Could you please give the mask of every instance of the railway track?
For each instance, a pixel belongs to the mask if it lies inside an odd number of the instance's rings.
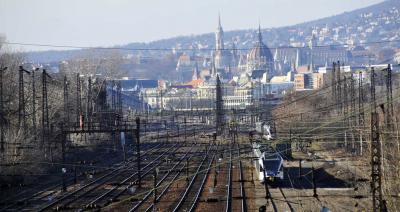
[[[229,160],[227,182],[227,187],[226,204],[225,211],[228,212],[232,211],[232,144],[229,144]]]
[[[232,191],[232,210],[246,212],[247,210],[246,196],[244,184],[244,177],[243,172],[242,161],[240,160],[241,154],[240,147],[239,149],[239,144],[237,144],[236,152],[235,161],[236,162],[232,163],[237,165],[231,168],[233,168],[232,182],[233,180]]]
[[[103,190],[100,195],[95,197],[94,199],[89,201],[90,203],[85,206],[85,209],[87,209],[103,207],[116,200],[124,194],[132,187],[138,183],[138,178],[134,179],[135,175],[137,178],[137,171],[135,173],[126,178],[119,182],[107,191],[108,190]],[[142,175],[141,174],[142,180],[151,174],[153,170],[154,170],[166,161],[161,159],[166,156],[169,156],[175,153],[178,149],[182,147],[182,145],[175,144],[175,150],[171,152],[167,151],[163,154],[159,156],[141,169]],[[128,181],[133,181],[129,184]],[[109,197],[108,199],[105,197]]]
[[[152,194],[154,194],[154,190],[153,189],[147,192],[142,199],[137,202],[135,206],[130,209],[129,212],[138,211],[148,211],[152,210],[154,206],[154,202],[159,202],[164,195],[166,194],[170,187],[178,178],[182,173],[183,171],[189,163],[188,163],[192,157],[193,156],[188,154],[192,151],[193,147],[181,157],[161,178],[156,184],[156,191],[160,189],[162,189],[160,193],[154,197],[152,201],[150,200],[149,199]],[[185,160],[186,160],[186,164],[182,165],[181,166],[178,170],[176,170],[178,165],[179,165]],[[176,172],[175,175],[172,175],[173,172]]]
[[[215,158],[215,154],[213,154],[211,158],[210,158],[208,154],[211,147],[209,148],[208,148],[201,162],[191,180],[185,190],[182,196],[174,207],[173,210],[174,212],[181,211],[193,211],[196,207],[205,184],[211,165]]]
[[[290,202],[287,200],[286,196],[283,191],[280,187],[273,189],[269,186],[269,199],[273,208],[274,211],[276,212],[285,211],[289,211],[293,212],[295,211],[292,206]],[[272,193],[276,194],[274,195],[272,195]],[[271,192],[272,189],[274,192]],[[284,204],[279,204],[279,203],[283,203]]]
[[[47,185],[49,186],[41,186],[45,188],[38,191],[32,194],[26,195],[29,191],[22,192],[5,201],[12,202],[8,206],[1,208],[1,211],[13,210],[13,211],[17,210],[22,210],[29,206],[34,204],[38,204],[49,201],[55,195],[59,192],[61,187],[62,183],[57,183],[61,180],[57,180]],[[135,156],[131,156],[127,162],[120,162],[114,165],[114,168],[109,168],[97,173],[98,175],[104,172],[112,172],[115,170],[121,169],[135,158]],[[163,144],[159,143],[161,144],[154,145],[145,151],[143,157],[157,149]],[[73,189],[74,185],[72,182],[74,181],[74,177],[70,177],[67,181],[67,190]],[[81,173],[78,177],[78,179],[85,175]],[[95,169],[90,170],[91,173],[97,170]],[[32,188],[31,191],[36,189]]]
[[[289,211],[293,212],[295,211],[291,204],[291,202],[287,200],[286,196],[282,188],[278,185],[278,187],[276,188],[272,188],[267,182],[269,199],[270,200],[274,211],[276,212],[283,211]],[[273,196],[271,191],[275,191],[272,193],[276,194],[274,195]],[[279,204],[276,202],[282,203],[284,204]]]
[[[291,204],[287,199],[286,196],[281,187],[277,188],[279,189],[279,191],[283,198],[285,203],[286,203],[290,211],[293,212],[295,211]]]
[[[57,209],[71,209],[70,205],[75,202],[86,201],[88,200],[85,197],[93,191],[104,185],[108,182],[113,181],[117,176],[126,174],[126,173],[135,168],[136,163],[130,164],[132,163],[127,163],[105,174],[93,181],[86,184],[78,189],[68,193],[55,200],[50,203],[43,206],[37,211],[44,211],[50,209],[54,207]],[[170,148],[168,150],[163,152],[162,154],[166,154]]]
[[[138,172],[131,173],[132,169],[133,168],[129,168],[118,174],[119,175],[114,176],[104,183],[94,187],[81,195],[64,204],[63,207],[68,207],[86,209],[88,204],[90,206],[87,208],[92,208],[92,206],[102,207],[110,203],[115,201],[121,194],[137,183],[138,176]],[[159,159],[165,156],[171,154],[170,150],[175,149],[171,152],[175,152],[180,147],[175,144],[175,145],[162,152],[163,153],[157,156],[157,157],[141,168],[141,178],[145,177],[149,172],[164,161]],[[121,190],[123,192],[117,192],[120,187],[124,186],[125,185],[127,186]],[[136,164],[134,164],[134,168],[136,168]],[[110,186],[112,188],[106,188]],[[89,204],[86,203],[89,202]]]

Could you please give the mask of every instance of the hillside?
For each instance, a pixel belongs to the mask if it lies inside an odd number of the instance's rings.
[[[378,4],[333,16],[291,26],[276,28],[262,29],[264,40],[268,46],[272,47],[281,46],[305,46],[312,33],[316,34],[319,40],[317,45],[324,45],[353,43],[357,44],[362,43],[378,41],[396,40],[400,39],[400,1],[394,0],[389,0]],[[204,53],[209,54],[208,50],[214,48],[214,32],[204,34],[191,36],[182,36],[145,43],[132,43],[117,47],[133,49],[174,48],[178,50],[182,49],[186,51],[189,49],[207,49]],[[237,48],[249,48],[253,45],[255,35],[254,30],[238,30],[225,32],[225,41],[228,49],[234,41],[237,43]],[[72,50],[70,51],[58,51],[32,52],[27,54],[29,60],[43,62],[57,61],[80,56],[80,50]],[[130,51],[129,53],[153,56],[159,56],[164,54],[169,51]],[[391,47],[399,47],[399,42],[394,43],[390,43]]]

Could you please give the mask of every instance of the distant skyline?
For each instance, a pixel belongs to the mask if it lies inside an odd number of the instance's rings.
[[[259,20],[262,28],[281,27],[300,23],[339,14],[372,5],[384,0],[253,0],[200,0],[196,1],[188,0],[64,0],[0,0],[0,34],[5,34],[8,42],[30,43],[77,46],[106,46],[121,45],[134,42],[148,42],[183,35],[200,34],[214,32],[217,26],[218,13],[220,13],[224,31],[257,28]],[[11,47],[21,51],[37,50],[60,49],[47,47],[16,46]]]

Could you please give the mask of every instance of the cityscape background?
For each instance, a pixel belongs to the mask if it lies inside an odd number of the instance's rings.
[[[122,0],[118,1],[96,0],[83,1],[75,0],[40,0],[36,1],[22,0],[0,0],[0,32],[5,34],[8,41],[13,42],[81,46],[107,46],[122,45],[134,42],[148,42],[177,36],[209,33],[214,31],[215,23],[219,11],[223,18],[225,30],[256,29],[259,21],[266,28],[287,26],[339,14],[381,2],[383,0],[354,0],[350,1],[342,0],[331,1],[327,0],[308,0],[304,1],[288,0],[271,0],[267,1],[251,0],[245,4],[239,0],[228,0],[214,1],[210,0],[198,1],[185,1],[177,0],[165,1],[161,0],[141,1]],[[61,49],[57,48],[32,46],[17,46],[17,49],[29,50]]]

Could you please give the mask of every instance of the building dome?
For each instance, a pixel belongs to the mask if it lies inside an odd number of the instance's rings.
[[[271,52],[269,48],[262,42],[262,38],[261,29],[259,25],[258,35],[258,39],[255,45],[251,50],[248,57],[249,60],[259,60],[261,59],[266,61],[267,62],[271,62],[273,61],[273,57]]]
[[[258,35],[258,39],[255,45],[248,54],[247,57],[247,72],[250,72],[254,70],[262,70],[273,73],[273,68],[272,66],[273,62],[273,58],[272,54],[270,50],[262,41],[262,38],[261,29],[259,26]]]
[[[256,44],[251,50],[249,54],[248,60],[257,60],[264,59],[267,61],[273,61],[273,57],[271,53],[269,48],[261,41],[259,39]]]

